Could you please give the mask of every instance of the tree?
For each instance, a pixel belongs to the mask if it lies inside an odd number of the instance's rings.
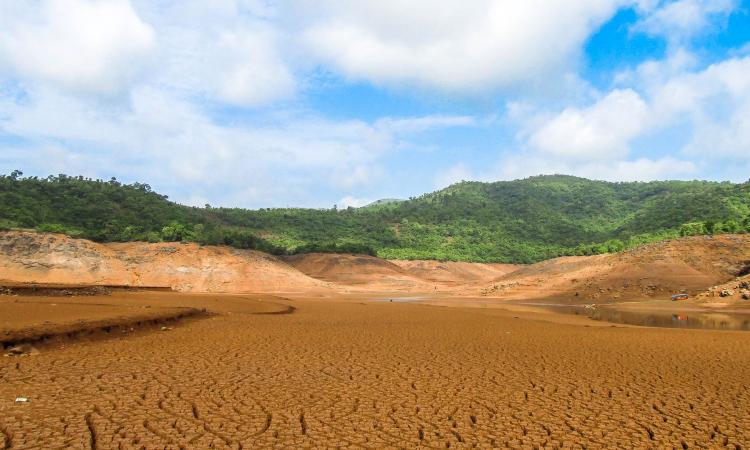
[[[704,226],[707,234],[712,234],[715,232],[716,222],[712,220],[709,220],[704,222]]]
[[[163,227],[161,231],[161,236],[164,241],[171,242],[176,242],[183,241],[189,234],[187,228],[182,224],[175,222],[173,222],[168,225]]]
[[[679,235],[684,237],[685,236],[704,235],[708,233],[706,223],[700,222],[691,222],[682,225],[679,230]]]
[[[736,233],[740,231],[740,224],[735,220],[733,219],[729,219],[722,224],[721,223],[719,228],[721,232],[730,233]]]

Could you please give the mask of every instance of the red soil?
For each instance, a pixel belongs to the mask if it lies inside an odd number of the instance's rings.
[[[163,286],[186,292],[256,292],[311,291],[327,289],[326,284],[301,273],[277,258],[257,251],[174,243],[127,243],[101,244],[56,234],[42,234],[23,232],[0,232],[0,281],[102,285]]]
[[[643,246],[623,253],[583,257],[563,257],[528,266],[499,278],[481,290],[481,294],[503,299],[518,300],[553,298],[557,301],[592,303],[611,302],[652,298],[669,299],[671,294],[685,292],[692,295],[701,292],[710,286],[733,279],[750,258],[750,235],[723,235],[712,237],[690,237]]]
[[[16,282],[66,283],[100,285],[162,286],[185,292],[379,292],[442,293],[454,296],[485,296],[506,300],[529,300],[553,298],[557,301],[595,303],[652,298],[667,298],[675,292],[699,293],[711,286],[731,281],[750,259],[750,235],[725,235],[713,237],[694,237],[648,245],[624,253],[586,257],[563,257],[527,266],[428,261],[389,261],[370,256],[342,254],[310,254],[279,258],[259,252],[228,248],[169,243],[152,244],[144,243],[99,244],[58,235],[17,232],[0,233],[0,279]]]

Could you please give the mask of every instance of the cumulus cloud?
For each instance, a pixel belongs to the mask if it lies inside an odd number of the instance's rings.
[[[647,124],[647,105],[635,91],[629,90],[615,90],[591,106],[584,108],[567,108],[559,114],[543,123],[530,137],[530,144],[541,151],[552,155],[577,159],[608,159],[625,156],[629,150],[629,141],[641,133]]]
[[[325,186],[337,189],[349,189],[371,183],[383,174],[379,160],[387,154],[409,148],[412,137],[431,129],[454,126],[464,122],[447,117],[385,118],[369,122],[358,120],[333,121],[311,115],[300,115],[262,124],[235,126],[216,123],[188,101],[153,88],[137,88],[131,94],[127,111],[122,112],[119,105],[104,105],[47,90],[37,91],[30,99],[21,101],[12,96],[0,97],[0,109],[6,113],[0,120],[0,130],[8,135],[23,136],[23,145],[3,146],[1,151],[16,157],[6,159],[4,165],[23,168],[30,161],[46,160],[45,164],[33,163],[34,167],[47,169],[50,173],[71,172],[96,176],[116,173],[131,179],[147,180],[172,192],[180,190],[180,186],[190,186],[191,195],[183,197],[218,200],[212,190],[245,192],[246,197],[237,201],[244,205],[269,205],[269,199],[258,197],[271,192],[294,204],[293,199],[271,186],[286,184],[306,203],[311,188]],[[420,127],[403,126],[409,123],[419,123]]]
[[[750,71],[750,57],[730,59],[711,65],[704,70],[676,77],[670,80],[654,92],[652,103],[662,121],[689,120],[693,130],[693,135],[685,150],[691,155],[714,159],[721,158],[744,161],[750,163],[750,80],[747,75]]]
[[[166,0],[158,1],[136,0],[136,9],[158,29],[160,43],[159,50],[160,65],[150,81],[155,85],[180,90],[187,94],[242,107],[259,107],[293,96],[297,89],[297,82],[293,70],[283,54],[282,47],[285,35],[274,20],[275,11],[262,2],[225,0],[209,2],[199,0],[171,1]]]
[[[249,32],[223,33],[220,37],[216,55],[225,70],[218,70],[217,89],[220,98],[230,103],[241,105],[255,105],[267,103],[274,100],[290,96],[296,90],[296,83],[290,69],[275,50],[276,35],[272,30],[260,26]]]
[[[171,0],[133,0],[133,7],[156,31],[158,44],[154,58],[158,62],[152,66],[145,83],[163,89],[178,90],[195,98],[242,107],[260,107],[281,99],[289,98],[296,92],[297,84],[293,71],[280,50],[283,34],[273,22],[274,10],[259,1],[218,0],[213,2],[194,0],[175,1]]]
[[[145,181],[194,205],[209,201],[244,206],[318,205],[320,191],[346,205],[366,201],[348,193],[363,194],[391,174],[399,152],[429,148],[439,164],[447,145],[424,137],[438,128],[482,127],[481,139],[505,133],[520,149],[515,156],[504,156],[498,168],[474,173],[460,161],[438,176],[425,178],[440,187],[462,179],[523,176],[559,172],[610,179],[646,179],[694,174],[704,161],[732,161],[734,168],[750,166],[750,87],[750,62],[740,55],[701,69],[699,52],[692,53],[686,43],[738,8],[736,1],[580,0],[475,0],[415,1],[253,0],[37,0],[33,2],[0,1],[0,165],[8,169],[32,167],[37,174],[64,172]],[[642,18],[633,30],[667,38],[670,44],[666,60],[649,61],[619,75],[611,88],[598,93],[576,74],[581,48],[592,33],[621,7],[636,5]],[[420,94],[436,95],[440,113],[431,114],[432,98],[420,103],[426,112],[415,117],[329,118],[312,110],[305,89],[342,78],[399,88],[419,87]],[[453,94],[482,93],[492,105],[509,99],[491,95],[499,89],[514,93],[504,119],[487,122],[466,114],[450,114]],[[686,126],[685,148],[644,156],[631,148],[648,133],[679,126]],[[551,100],[523,93],[540,91],[556,85],[567,94]]]
[[[487,88],[505,87],[564,72],[576,58],[582,44],[592,31],[609,18],[624,0],[538,0],[522,2],[485,0],[442,0],[437,8],[433,1],[360,0],[345,2],[326,0],[312,3],[314,22],[306,26],[304,37],[312,53],[350,78],[388,84],[404,82],[428,87],[459,91],[475,91]]]
[[[651,179],[663,176],[690,174],[709,164],[729,165],[746,168],[750,163],[750,77],[750,57],[728,59],[697,70],[677,70],[675,62],[669,59],[659,62],[652,61],[634,71],[631,82],[641,93],[631,89],[615,89],[593,103],[582,107],[569,107],[557,113],[541,112],[525,105],[511,104],[508,109],[510,117],[520,123],[519,142],[525,150],[524,162],[518,159],[505,159],[503,176],[530,175],[535,171],[546,173],[569,173],[606,179]],[[670,142],[666,148],[650,149],[654,153],[670,156],[631,159],[633,141],[645,139],[649,134],[680,129],[685,144]]]
[[[738,0],[678,0],[671,2],[665,2],[657,8],[646,8],[648,12],[640,22],[635,26],[634,30],[665,37],[672,42],[678,42],[682,40],[704,32],[711,28],[717,21],[722,20],[738,8]]]
[[[127,0],[112,0],[95,2],[84,0],[49,0],[40,2],[3,2],[0,6],[0,67],[4,64],[21,76],[53,83],[73,90],[101,94],[113,94],[119,92],[140,71],[155,47],[155,31],[140,18]]]

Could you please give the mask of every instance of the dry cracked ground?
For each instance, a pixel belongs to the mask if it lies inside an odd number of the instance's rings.
[[[584,323],[556,323],[538,315],[497,310],[465,309],[347,299],[297,299],[206,296],[184,300],[187,307],[203,304],[218,314],[205,319],[189,320],[166,332],[146,331],[126,337],[48,345],[36,356],[0,358],[0,448],[160,449],[165,448],[600,448],[743,448],[750,444],[750,335],[740,332],[589,326]],[[18,396],[29,397],[29,403],[14,403]]]

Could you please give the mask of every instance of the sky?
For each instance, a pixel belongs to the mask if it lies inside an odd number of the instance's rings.
[[[611,181],[644,181],[662,179],[697,179],[743,181],[750,179],[750,0],[325,0],[0,0],[0,174],[19,169],[27,176],[63,174],[150,184],[155,190],[183,204],[246,207],[358,207],[378,199],[417,196],[463,180],[494,181],[557,173]]]

